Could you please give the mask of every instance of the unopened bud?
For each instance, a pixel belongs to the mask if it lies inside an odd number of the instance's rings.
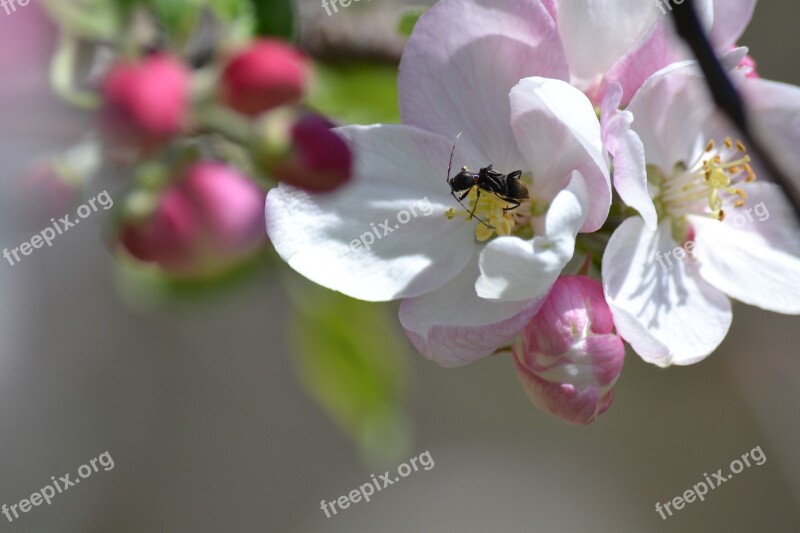
[[[609,407],[613,399],[612,389],[622,370],[625,349],[622,339],[615,334],[612,315],[605,301],[602,286],[599,282],[585,276],[565,276],[557,280],[542,308],[526,327],[513,350],[516,370],[526,392],[533,402],[543,410],[576,425],[585,425],[592,422]]]
[[[320,115],[309,114],[298,117],[290,108],[283,108],[267,115],[260,121],[256,129],[255,152],[257,161],[264,172],[287,184],[313,192],[329,192],[341,186],[351,178],[353,170],[353,156],[349,146],[345,139],[333,130],[334,124]]]
[[[276,39],[262,39],[255,42],[248,48],[233,57],[226,66],[221,76],[219,98],[228,106],[244,114],[255,116],[279,106],[296,103],[302,98],[307,85],[309,72],[308,61],[303,54],[288,44]]]
[[[190,72],[177,60],[165,55],[155,55],[135,62],[125,61],[115,64],[103,80],[102,91],[105,100],[102,115],[102,123],[105,133],[114,144],[139,146],[144,149],[151,148],[179,133],[187,118]]]

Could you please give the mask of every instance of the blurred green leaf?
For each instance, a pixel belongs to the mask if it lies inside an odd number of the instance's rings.
[[[247,0],[207,0],[208,5],[220,19],[226,22],[230,22],[243,13],[250,10],[252,6]]]
[[[171,42],[182,43],[189,37],[196,26],[200,16],[201,10],[208,2],[207,0],[149,0],[148,3],[154,14],[158,22],[170,38]]]
[[[419,19],[428,9],[426,6],[411,6],[404,8],[400,15],[400,19],[398,25],[398,32],[402,35],[407,37],[411,35],[416,24]]]
[[[301,380],[309,392],[330,414],[341,428],[358,444],[369,459],[378,462],[394,461],[407,454],[410,442],[407,418],[402,403],[408,380],[407,358],[404,339],[398,330],[398,320],[386,305],[358,301],[322,288],[300,279],[294,279],[288,285],[294,307],[291,337]]]
[[[94,93],[78,89],[76,82],[77,72],[80,67],[81,59],[81,53],[86,51],[77,39],[65,33],[61,37],[57,48],[50,64],[50,82],[54,92],[70,104],[85,109],[91,110],[95,109],[101,105],[101,101],[98,95]]]
[[[256,13],[256,30],[258,35],[273,36],[291,40],[294,34],[295,24],[292,4],[292,0],[250,0]]]
[[[42,5],[52,19],[58,22],[59,26],[75,36],[79,36],[85,39],[112,40],[118,35],[123,25],[120,10],[115,0],[42,0]]]
[[[397,68],[392,65],[364,63],[335,65],[331,64],[316,63],[316,79],[307,98],[308,105],[322,113],[344,123],[360,124],[379,123],[400,123],[397,89]]]

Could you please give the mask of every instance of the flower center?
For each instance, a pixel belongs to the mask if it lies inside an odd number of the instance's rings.
[[[724,200],[735,196],[734,205],[737,209],[744,206],[747,196],[744,190],[736,186],[743,182],[751,182],[756,179],[756,175],[750,164],[750,158],[743,143],[727,137],[719,148],[714,139],[710,140],[698,160],[688,167],[682,163],[677,164],[670,178],[660,178],[661,192],[658,197],[662,211],[672,217],[679,218],[689,214],[700,214],[722,221],[726,215],[723,206]],[[651,176],[654,169],[649,169]]]
[[[478,195],[479,190],[477,186],[471,189],[466,197],[462,202],[466,208],[452,208],[445,212],[446,218],[464,217],[466,221],[476,221],[475,236],[479,242],[487,241],[495,235],[502,236],[516,235],[522,237],[531,237],[533,233],[530,223],[532,218],[544,214],[547,207],[532,198],[521,200],[519,205],[504,200],[494,193],[483,191]]]

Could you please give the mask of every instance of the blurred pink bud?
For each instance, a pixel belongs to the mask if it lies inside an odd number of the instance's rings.
[[[745,73],[745,77],[751,79],[759,79],[760,77],[756,69],[757,65],[756,61],[749,55],[745,55],[738,67],[740,69]],[[736,45],[731,45],[729,51],[735,50],[740,47]]]
[[[113,66],[103,81],[102,92],[105,99],[102,120],[104,130],[114,143],[151,149],[179,132],[187,119],[190,77],[188,69],[176,59],[165,55],[155,55],[135,62],[123,61]]]
[[[264,210],[265,192],[236,170],[221,163],[201,162],[188,168],[180,181],[168,188],[161,196],[152,215],[144,221],[131,220],[124,223],[119,236],[121,244],[132,256],[142,261],[155,263],[171,274],[189,278],[201,278],[214,276],[248,260],[265,244]]]
[[[614,333],[613,317],[605,301],[601,283],[585,276],[566,276],[558,279],[543,306],[522,333],[522,338],[514,347],[514,360],[518,375],[527,394],[538,407],[572,424],[583,425],[591,423],[610,406],[613,398],[612,388],[621,373],[625,349],[622,339]]]
[[[304,94],[308,80],[309,71],[307,59],[303,54],[291,46],[277,39],[262,39],[255,42],[248,48],[232,58],[223,71],[220,83],[220,99],[228,106],[242,113],[254,116],[279,106],[298,102]]]
[[[17,196],[14,200],[14,208],[18,210],[23,219],[34,224],[39,224],[50,219],[51,217],[62,216],[76,199],[78,194],[78,187],[68,181],[64,175],[59,171],[56,164],[52,161],[45,161],[32,166],[21,174],[16,185]]]
[[[757,65],[756,61],[749,55],[746,55],[739,66],[747,70],[746,78],[753,79],[759,79],[760,77],[756,69]]]
[[[348,144],[343,137],[332,130],[335,125],[322,116],[310,114],[298,117],[290,110],[278,110],[265,116],[258,125],[257,158],[264,172],[287,184],[313,192],[319,193],[332,191],[346,183],[351,178],[353,170],[353,155]]]

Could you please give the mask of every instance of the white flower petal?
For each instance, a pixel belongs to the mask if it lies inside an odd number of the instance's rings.
[[[689,219],[695,230],[696,247],[694,252],[699,262],[701,275],[712,285],[739,301],[771,311],[787,314],[800,314],[800,230],[789,205],[776,185],[768,183],[753,183],[747,189],[748,199],[745,207],[727,210],[727,216],[724,222],[696,216]]]
[[[587,89],[599,82],[605,72],[622,57],[629,53],[662,14],[652,2],[647,0],[616,0],[612,2],[605,0],[558,0],[558,28],[563,40],[574,82],[580,89]]]
[[[525,241],[516,237],[498,237],[485,246],[480,257],[481,274],[476,284],[476,291],[480,297],[492,300],[511,301],[538,299],[545,296],[565,266],[574,255],[575,238],[587,216],[589,200],[585,182],[576,170],[568,187],[556,196],[545,216],[544,235],[538,236],[531,241]]]
[[[623,201],[640,213],[649,228],[655,229],[657,225],[657,215],[655,207],[648,191],[646,164],[644,148],[639,137],[630,127],[634,119],[632,112],[619,110],[623,95],[620,84],[614,84],[609,89],[602,104],[602,116],[603,142],[613,158],[614,176],[614,186]]]
[[[667,261],[666,254],[678,247],[670,235],[670,221],[661,222],[657,231],[649,230],[638,216],[626,220],[612,235],[603,258],[602,273],[606,298],[612,310],[617,331],[645,361],[661,366],[693,364],[703,359],[716,349],[727,333],[732,319],[730,299],[702,279],[693,261],[689,258],[677,259],[671,255]]]
[[[340,132],[350,139],[355,155],[355,175],[351,183],[331,194],[314,195],[283,185],[269,192],[265,209],[268,233],[276,250],[292,268],[316,283],[359,299],[370,301],[384,301],[420,295],[438,289],[459,273],[470,260],[474,251],[474,227],[459,220],[449,220],[443,215],[446,210],[458,206],[450,194],[445,178],[452,143],[447,139],[407,126],[343,127]]]
[[[712,43],[718,51],[725,51],[737,42],[752,18],[757,0],[713,0],[713,24],[709,36]]]
[[[762,79],[747,79],[739,86],[747,100],[750,121],[772,155],[776,158],[786,174],[793,178],[796,187],[800,188],[800,130],[800,87]]]
[[[454,279],[440,290],[415,298],[403,300],[400,309],[400,320],[409,338],[420,353],[446,367],[460,366],[492,354],[497,349],[509,343],[533,317],[541,305],[541,301],[501,302],[492,302],[478,297],[474,287],[476,278],[479,274],[476,249],[475,260]]]
[[[568,71],[565,58],[553,19],[539,1],[521,0],[441,0],[420,18],[406,47],[401,61],[398,81],[400,105],[404,123],[441,134],[452,140],[462,130],[464,152],[475,158],[465,164],[478,168],[493,163],[500,171],[509,172],[519,169],[520,158],[509,127],[509,91],[522,78],[537,75],[546,77],[568,79]]]
[[[510,92],[512,126],[517,143],[533,175],[533,194],[547,200],[553,197],[566,186],[575,170],[580,172],[589,191],[590,209],[583,231],[595,231],[600,228],[607,218],[612,196],[608,164],[604,155],[600,125],[593,107],[585,95],[564,81],[534,77],[521,80]]]
[[[687,164],[693,163],[694,159],[702,151],[709,139],[704,137],[703,127],[713,114],[715,108],[694,61],[686,61],[666,67],[648,79],[632,100],[627,110],[633,114],[634,120],[632,127],[643,143],[647,156],[647,163],[658,167],[666,177],[671,175],[675,164],[682,161]]]

